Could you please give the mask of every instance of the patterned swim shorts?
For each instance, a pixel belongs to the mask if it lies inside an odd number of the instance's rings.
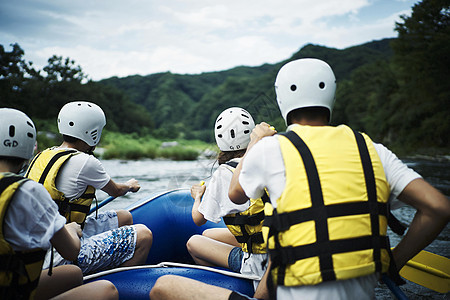
[[[119,228],[101,233],[90,237],[81,239],[81,248],[78,257],[77,264],[82,270],[84,275],[109,269],[116,267],[120,265],[133,257],[136,243],[136,227],[132,225],[130,226],[123,226]]]

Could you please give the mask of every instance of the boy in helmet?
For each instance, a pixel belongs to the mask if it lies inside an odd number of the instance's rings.
[[[0,108],[0,257],[0,299],[47,299],[58,295],[62,299],[79,299],[88,294],[94,298],[103,299],[117,299],[118,294],[113,284],[107,281],[80,286],[82,282],[82,272],[77,266],[63,266],[52,269],[53,273],[50,277],[46,271],[41,271],[46,249],[53,245],[66,259],[75,259],[80,249],[80,242],[81,230],[79,225],[73,222],[65,225],[65,218],[59,215],[57,207],[43,186],[25,178],[17,175],[32,155],[36,139],[36,131],[33,123],[30,118],[20,111],[7,108]]]
[[[95,196],[95,190],[100,189],[114,197],[122,196],[129,191],[137,192],[140,187],[136,179],[131,179],[124,183],[117,183],[107,174],[100,161],[91,154],[100,140],[102,131],[106,123],[105,115],[100,107],[93,103],[82,101],[66,103],[60,111],[57,122],[59,131],[62,135],[64,141],[60,146],[47,149],[38,154],[31,163],[26,176],[44,185],[54,200],[58,205],[60,214],[67,218],[67,222],[75,221],[83,227],[83,235],[81,248],[78,258],[75,262],[82,270],[86,274],[119,266],[131,266],[144,263],[146,259],[152,243],[152,233],[146,226],[141,224],[133,225],[132,216],[128,211],[123,210],[102,212],[92,216],[86,216]],[[56,254],[54,262],[56,265],[73,263]],[[44,266],[48,266],[49,257]]]
[[[268,286],[273,286],[279,299],[373,299],[379,273],[389,272],[393,274],[434,239],[450,220],[450,205],[446,197],[426,182],[415,172],[402,163],[395,155],[382,145],[373,143],[367,135],[356,132],[344,125],[334,127],[328,126],[334,102],[336,85],[334,75],[329,65],[319,59],[300,59],[288,63],[281,68],[276,79],[275,86],[279,108],[288,126],[287,132],[276,136],[267,126],[257,125],[252,134],[258,142],[248,151],[234,173],[229,192],[230,199],[238,204],[261,195],[267,189],[274,209],[270,216],[266,213],[265,225],[269,225],[268,245],[271,264],[268,273]],[[406,235],[393,251],[390,260],[390,249],[386,234],[388,202],[392,207],[398,205],[397,199],[418,209]]]

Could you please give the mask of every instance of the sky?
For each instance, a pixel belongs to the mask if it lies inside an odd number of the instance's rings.
[[[4,46],[6,51],[11,51],[10,44],[18,43],[25,52],[24,60],[33,62],[36,68],[42,69],[52,55],[71,57],[93,81],[115,76],[144,75],[169,71],[173,73],[188,74],[225,70],[238,66],[257,66],[267,63],[277,63],[288,58],[307,44],[313,44],[342,49],[372,41],[397,36],[394,30],[395,22],[401,21],[400,15],[410,15],[412,6],[419,1],[403,0],[232,0],[221,1],[201,0],[91,0],[87,1],[59,0],[0,0],[0,44]]]

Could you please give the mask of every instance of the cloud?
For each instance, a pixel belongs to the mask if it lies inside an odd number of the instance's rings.
[[[341,48],[377,39],[394,36],[394,22],[400,11],[404,12],[412,1],[402,2],[397,1],[361,0],[322,1],[304,0],[267,1],[256,0],[217,2],[202,0],[185,1],[181,0],[152,1],[138,0],[111,0],[107,1],[95,0],[80,3],[67,0],[52,1],[48,0],[20,0],[12,2],[3,0],[0,4],[0,42],[4,46],[17,41],[26,52],[26,58],[41,67],[45,65],[48,58],[54,54],[72,58],[95,80],[116,75],[121,76],[169,71],[176,73],[196,73],[226,69],[240,65],[256,66],[265,63],[273,63],[286,59],[305,44],[312,43]],[[373,8],[384,5],[376,15],[369,14]]]

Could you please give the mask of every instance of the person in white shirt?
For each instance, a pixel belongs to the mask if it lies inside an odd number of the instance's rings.
[[[289,126],[286,134],[274,136],[268,125],[263,123],[256,126],[246,154],[234,173],[229,192],[230,199],[237,204],[245,202],[248,198],[260,196],[267,188],[274,209],[273,218],[267,223],[272,225],[269,235],[269,250],[271,265],[264,279],[273,284],[278,299],[373,299],[375,287],[380,273],[389,271],[389,244],[386,240],[386,225],[387,203],[395,204],[396,199],[417,209],[416,215],[404,237],[392,252],[395,271],[401,269],[405,263],[431,242],[448,223],[450,216],[450,205],[448,199],[400,161],[395,155],[382,145],[374,143],[365,135],[353,131],[345,125],[335,127],[328,126],[334,101],[336,84],[333,72],[326,62],[315,59],[300,59],[286,64],[279,71],[275,84],[278,104],[283,117]]]
[[[203,265],[225,267],[239,273],[253,277],[255,288],[264,274],[267,255],[261,232],[264,215],[263,210],[264,205],[261,199],[251,201],[238,205],[232,203],[228,197],[228,191],[233,172],[245,150],[250,140],[250,134],[254,127],[253,117],[244,109],[237,107],[225,109],[217,118],[214,127],[215,139],[220,151],[218,158],[219,166],[213,175],[206,189],[204,185],[194,185],[191,189],[191,194],[195,200],[192,210],[192,216],[194,221],[198,226],[202,225],[208,220],[215,223],[224,220],[229,228],[213,228],[205,230],[202,235],[194,235],[187,241],[187,248],[196,263]],[[244,222],[245,215],[239,213],[246,212],[248,218],[255,218],[259,212],[260,218],[259,222],[252,225],[236,224],[236,215]],[[256,243],[256,237],[260,235],[260,241]],[[241,232],[244,226],[247,232]]]
[[[118,299],[118,291],[111,282],[104,280],[83,285],[82,271],[75,265],[55,267],[51,274],[47,271],[42,271],[42,267],[45,251],[52,246],[56,248],[64,258],[72,260],[76,258],[80,249],[80,238],[82,234],[80,226],[74,222],[66,224],[66,219],[59,214],[57,206],[43,186],[33,181],[17,175],[32,155],[36,139],[36,131],[33,123],[30,118],[20,111],[7,108],[0,108],[0,215],[2,219],[1,224],[0,250],[2,259],[0,293],[0,299],[48,299],[56,296],[61,299]]]
[[[58,128],[63,137],[64,142],[58,147],[53,147],[40,152],[32,161],[25,176],[43,184],[59,207],[59,212],[69,221],[75,221],[81,225],[83,229],[82,245],[76,263],[82,270],[84,275],[120,266],[130,266],[142,264],[146,261],[152,242],[152,233],[144,224],[133,225],[131,213],[125,210],[98,212],[92,215],[86,216],[91,204],[95,198],[95,190],[100,189],[114,197],[122,196],[128,192],[137,192],[140,188],[138,181],[133,178],[124,183],[118,183],[111,179],[98,159],[91,154],[100,140],[103,128],[106,124],[106,120],[103,110],[94,103],[82,101],[74,101],[63,106],[58,116]],[[65,260],[55,251],[53,259],[54,265],[73,264],[73,261]],[[44,264],[44,268],[49,267],[52,260],[51,254],[48,254]]]

